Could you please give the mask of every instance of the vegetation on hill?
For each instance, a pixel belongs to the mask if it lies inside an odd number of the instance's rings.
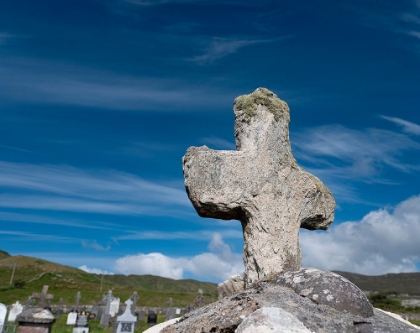
[[[37,258],[22,256],[0,258],[0,303],[11,304],[17,300],[24,303],[33,292],[41,292],[43,285],[49,285],[49,293],[54,295],[53,305],[63,298],[64,304],[70,305],[74,304],[77,291],[81,291],[82,297],[81,304],[93,304],[101,300],[103,295],[109,290],[113,290],[113,294],[124,302],[135,290],[140,297],[139,306],[167,306],[168,299],[172,297],[174,306],[179,307],[184,307],[193,302],[198,290],[202,289],[208,302],[217,299],[217,288],[215,284],[190,280],[176,280],[148,275],[143,276],[105,275],[102,282],[102,275],[88,273],[73,267],[61,265]],[[15,263],[16,267],[12,285],[10,281]],[[20,283],[15,285],[16,280]]]
[[[420,296],[420,273],[417,272],[413,273],[392,273],[379,276],[369,276],[353,273],[337,271],[334,272],[344,277],[358,286],[361,290],[366,291],[383,293],[391,291],[391,290],[398,294],[406,294],[414,296],[415,295]]]
[[[11,256],[10,254],[4,251],[0,250],[0,260]]]

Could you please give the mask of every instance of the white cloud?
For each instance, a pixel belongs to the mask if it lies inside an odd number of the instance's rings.
[[[57,211],[93,212],[126,215],[169,215],[178,212],[178,214],[189,214],[184,211],[191,206],[184,189],[173,187],[172,181],[168,181],[169,185],[145,180],[135,175],[109,170],[95,170],[87,171],[68,166],[39,165],[5,162],[0,162],[0,186],[4,189],[12,189],[13,194],[4,191],[0,196],[0,207],[11,208],[43,209]],[[18,191],[25,191],[23,194]],[[162,209],[163,205],[167,209]]]
[[[381,116],[382,118],[392,122],[398,125],[402,126],[404,132],[417,135],[420,135],[420,125],[398,118],[394,117]],[[419,39],[420,37],[420,32],[419,34]]]
[[[199,254],[191,258],[175,258],[167,256],[161,253],[155,253],[131,255],[118,259],[115,264],[115,270],[123,274],[137,274],[141,275],[148,274],[156,275],[176,279],[182,279],[186,270],[199,278],[212,279],[216,279],[221,281],[225,280],[232,275],[243,272],[244,269],[241,255],[233,253],[228,245],[224,243],[220,234],[214,232],[208,249],[213,252]]]
[[[404,272],[417,271],[416,264],[420,263],[420,195],[403,201],[392,210],[382,209],[370,212],[361,221],[347,222],[331,227],[328,231],[320,232],[302,231],[300,238],[303,256],[303,266],[316,267],[322,269],[347,271],[370,275],[378,275],[393,272]]]
[[[99,244],[96,240],[90,241],[82,240],[82,246],[85,248],[90,248],[94,249],[98,251],[109,251],[111,247],[110,247],[109,243],[106,247]]]
[[[79,267],[78,268],[88,273],[99,274],[110,275],[114,275],[114,273],[108,271],[95,268],[90,268],[85,265],[83,265]]]
[[[199,64],[205,64],[210,63],[216,60],[237,52],[241,48],[252,45],[265,43],[269,43],[283,39],[288,37],[279,38],[267,40],[237,39],[221,38],[215,37],[207,45],[203,54],[192,58],[190,60]]]

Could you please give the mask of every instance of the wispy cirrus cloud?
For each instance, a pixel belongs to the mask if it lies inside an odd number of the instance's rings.
[[[183,240],[208,240],[215,232],[224,237],[225,238],[232,238],[241,239],[243,236],[238,223],[238,229],[221,229],[217,231],[213,230],[187,231],[166,231],[153,230],[145,231],[124,231],[128,233],[125,235],[113,237],[113,241],[128,240],[176,240],[174,239]]]
[[[109,244],[106,246],[104,246],[100,244],[95,240],[90,241],[82,240],[82,244],[83,248],[91,248],[98,251],[109,251],[111,247]]]
[[[0,162],[0,187],[4,188],[0,198],[0,207],[9,208],[20,208],[36,210],[87,212],[102,214],[133,215],[170,215],[176,212],[185,216],[191,207],[185,192],[183,188],[175,188],[170,180],[171,186],[160,183],[148,181],[134,175],[110,170],[95,170],[87,171],[68,166],[39,165],[4,162]],[[166,207],[165,211],[161,207]]]
[[[411,134],[420,135],[420,125],[395,117],[381,116],[382,118],[392,122],[402,127],[404,132]]]
[[[264,0],[257,2],[246,2],[239,0],[215,0],[211,1],[207,0],[124,0],[125,3],[142,6],[155,6],[167,4],[201,4],[212,5],[219,4],[230,5],[235,4],[233,5],[248,6],[260,6],[269,1]]]
[[[294,156],[305,165],[305,169],[322,179],[331,189],[340,201],[351,202],[361,202],[354,182],[381,183],[392,184],[396,182],[382,176],[382,171],[387,167],[403,173],[409,173],[419,170],[419,166],[415,164],[405,163],[401,158],[405,152],[420,150],[420,144],[404,134],[373,128],[356,130],[347,128],[340,125],[327,125],[308,129],[291,134]],[[378,205],[371,202],[365,204]]]
[[[211,107],[218,106],[228,103],[231,97],[222,89],[206,86],[201,87],[181,79],[132,76],[68,65],[26,58],[0,59],[0,97],[3,101],[11,101],[17,103],[31,103],[67,105],[73,105],[114,110],[158,111],[173,112],[176,106],[177,111],[193,110],[204,105]]]
[[[259,44],[270,43],[278,41],[282,39],[289,38],[290,36],[285,37],[265,40],[263,39],[246,39],[224,38],[215,37],[208,43],[204,50],[202,54],[189,59],[191,61],[201,65],[211,63],[221,58],[225,57],[229,55],[237,52],[241,49],[248,46]]]
[[[4,45],[7,44],[9,40],[17,37],[17,36],[12,34],[1,32],[0,33],[0,45]]]

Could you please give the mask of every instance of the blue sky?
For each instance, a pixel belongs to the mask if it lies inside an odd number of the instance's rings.
[[[115,0],[47,1],[17,0],[0,3],[0,222],[1,248],[11,253],[38,257],[96,272],[158,275],[218,282],[243,269],[241,254],[243,245],[240,222],[199,218],[188,199],[184,189],[181,159],[189,146],[206,145],[215,149],[234,149],[232,104],[235,97],[250,93],[258,87],[267,87],[288,103],[291,110],[290,136],[294,155],[300,165],[317,176],[332,190],[337,202],[335,222],[327,232],[301,231],[303,265],[331,270],[336,269],[374,275],[420,269],[420,109],[420,2],[413,0],[391,1],[320,1],[156,0]]]

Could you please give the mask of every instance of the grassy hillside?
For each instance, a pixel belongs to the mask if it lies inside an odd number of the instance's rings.
[[[36,258],[21,256],[14,256],[0,259],[0,302],[10,304],[18,300],[23,303],[34,292],[40,292],[43,285],[49,285],[49,293],[54,295],[53,305],[62,297],[65,304],[73,304],[77,291],[81,291],[82,297],[81,304],[93,304],[101,299],[103,294],[111,289],[115,295],[124,301],[136,290],[140,297],[139,305],[150,306],[166,306],[168,299],[173,298],[174,306],[184,307],[193,302],[199,288],[203,290],[208,301],[217,299],[217,288],[215,284],[189,280],[176,280],[148,275],[143,276],[105,275],[101,291],[102,276],[88,273],[73,267],[65,266]],[[13,281],[25,281],[24,288],[17,288],[9,285],[14,264],[17,264]]]
[[[4,251],[0,250],[0,260],[5,258],[10,257],[10,254]]]
[[[41,292],[43,285],[49,285],[49,293],[54,295],[53,305],[58,302],[61,297],[66,305],[74,304],[74,298],[78,290],[82,295],[81,304],[93,304],[99,301],[106,292],[111,289],[115,295],[124,301],[136,290],[140,297],[139,305],[148,306],[166,306],[168,299],[172,298],[176,307],[184,307],[193,302],[198,290],[202,289],[208,302],[217,299],[217,284],[188,280],[176,280],[149,275],[140,276],[136,275],[105,275],[102,284],[102,276],[88,273],[73,267],[61,265],[41,259],[23,256],[11,256],[6,252],[0,250],[0,303],[12,304],[17,300],[24,302],[34,292]],[[381,292],[394,291],[400,294],[420,295],[420,273],[411,273],[389,274],[378,276],[368,276],[345,272],[336,272],[354,283],[361,289],[365,291],[376,291]],[[16,268],[13,281],[24,281],[23,288],[16,288],[10,281],[15,264]]]
[[[341,275],[358,286],[362,291],[374,291],[381,292],[394,291],[399,294],[420,295],[420,273],[404,273],[392,274],[392,273],[379,276],[369,276],[353,273],[337,271],[335,273]]]

